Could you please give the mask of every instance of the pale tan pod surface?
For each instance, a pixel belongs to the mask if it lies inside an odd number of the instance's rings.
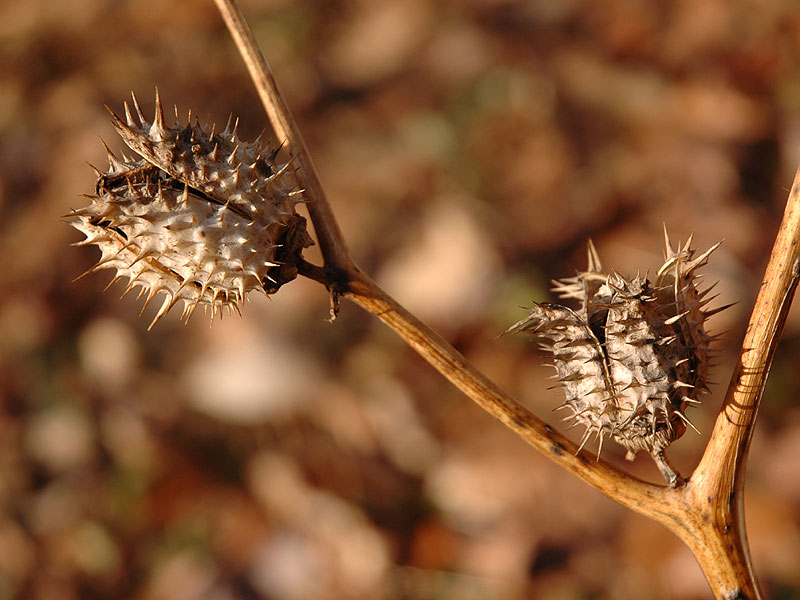
[[[609,436],[627,450],[629,460],[642,450],[652,456],[668,482],[678,477],[663,453],[666,448],[693,426],[685,415],[686,406],[699,403],[698,396],[707,392],[709,345],[715,339],[705,331],[704,323],[709,316],[724,309],[702,310],[712,298],[706,298],[711,288],[699,292],[695,285],[696,270],[704,265],[719,243],[695,259],[690,240],[673,250],[665,231],[665,263],[659,268],[655,283],[638,276],[629,280],[615,271],[605,274],[592,242],[588,247],[588,269],[575,277],[556,281],[554,289],[562,298],[580,301],[580,308],[574,311],[557,305],[538,303],[531,308],[530,315],[510,328],[509,332],[524,331],[546,342],[542,347],[553,355],[558,380],[566,395],[565,403],[559,407],[571,411],[566,419],[585,428],[581,449],[593,435],[599,441],[598,456],[604,439]]]
[[[247,292],[255,290],[270,294],[297,275],[294,263],[312,242],[305,229],[305,219],[296,213],[295,205],[303,200],[302,192],[296,189],[291,164],[277,164],[275,150],[269,152],[258,139],[252,143],[241,141],[230,121],[223,131],[202,127],[190,114],[186,126],[176,117],[175,125],[166,126],[160,99],[156,91],[155,114],[152,122],[147,121],[134,95],[135,118],[126,102],[124,121],[112,112],[113,124],[124,141],[141,159],[118,158],[108,149],[109,171],[98,173],[98,180],[91,204],[68,215],[72,225],[87,237],[79,245],[97,245],[103,255],[88,272],[116,268],[114,280],[128,279],[126,292],[139,287],[139,295],[146,295],[145,307],[157,296],[164,295],[151,327],[175,305],[182,303],[182,317],[188,319],[199,305],[211,311],[212,318],[222,309],[239,312]]]

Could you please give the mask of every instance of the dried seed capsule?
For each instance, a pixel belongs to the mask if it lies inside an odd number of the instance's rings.
[[[588,247],[589,267],[575,277],[557,281],[554,290],[564,298],[580,300],[581,308],[575,311],[557,305],[536,303],[528,316],[510,328],[507,332],[527,332],[545,342],[544,348],[552,352],[558,379],[566,394],[566,401],[559,407],[571,411],[566,419],[585,428],[580,448],[594,435],[599,441],[598,457],[605,437],[610,437],[627,449],[629,461],[640,451],[649,452],[669,484],[677,483],[678,476],[663,451],[691,425],[684,412],[688,405],[698,403],[697,396],[708,391],[707,381],[709,345],[714,339],[705,332],[704,322],[711,315],[728,307],[707,311],[702,309],[711,299],[704,299],[711,288],[699,293],[695,285],[696,270],[705,264],[719,243],[695,259],[690,240],[673,250],[665,230],[666,258],[653,283],[640,277],[627,279],[615,272],[605,275],[592,242]]]
[[[129,148],[142,158],[134,160],[124,156],[120,161],[108,148],[109,171],[100,172],[91,204],[67,215],[72,225],[87,237],[76,245],[97,245],[103,253],[98,263],[86,273],[112,268],[117,270],[112,282],[124,278],[128,279],[126,292],[138,287],[146,297],[145,308],[159,293],[165,296],[151,326],[180,302],[187,320],[199,305],[211,310],[212,318],[223,308],[238,312],[248,291],[257,290],[270,294],[295,277],[302,250],[312,244],[303,217],[295,212],[296,203],[303,201],[302,192],[297,189],[291,165],[276,163],[277,150],[267,151],[259,140],[249,144],[239,139],[235,124],[220,132],[202,127],[196,119],[193,123],[190,112],[186,126],[181,125],[176,112],[176,124],[167,127],[157,90],[153,122],[147,121],[134,95],[135,119],[125,102],[125,121],[111,111],[113,125]]]

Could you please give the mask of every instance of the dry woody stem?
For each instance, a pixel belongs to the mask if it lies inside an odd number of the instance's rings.
[[[308,206],[326,266],[333,268],[351,269],[355,266],[350,256],[347,245],[331,209],[305,143],[280,91],[268,63],[264,58],[242,13],[233,0],[214,0],[240,52],[264,106],[276,137],[284,144],[288,152],[297,162],[299,183],[308,198],[313,199]]]
[[[702,568],[717,599],[761,598],[749,555],[743,518],[742,487],[748,450],[759,402],[800,273],[800,172],[794,182],[785,213],[746,334],[740,358],[705,453],[692,476],[670,487],[643,482],[600,460],[576,451],[577,447],[496,386],[441,337],[385,293],[357,267],[349,253],[300,134],[246,22],[233,0],[215,0],[246,64],[276,134],[297,162],[296,176],[308,199],[308,207],[325,261],[323,268],[308,264],[300,273],[325,283],[335,296],[347,297],[383,321],[424,358],[470,398],[538,450],[615,501],[666,526],[688,545]]]

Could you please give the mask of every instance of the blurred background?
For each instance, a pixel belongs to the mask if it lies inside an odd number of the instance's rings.
[[[118,284],[103,294],[110,271],[70,283],[98,259],[97,248],[69,248],[82,237],[58,218],[87,202],[96,180],[88,163],[106,167],[100,138],[122,151],[102,104],[118,110],[133,89],[150,115],[155,85],[166,102],[222,122],[234,112],[244,139],[254,138],[267,122],[239,58],[211,0],[25,0],[0,6],[0,598],[185,600],[324,599],[708,598],[708,588],[690,553],[665,529],[621,508],[549,462],[468,401],[382,325],[348,302],[331,325],[325,289],[298,279],[269,299],[253,295],[239,317],[213,322],[200,312],[185,326],[174,312],[146,333],[154,308],[139,317],[140,303]],[[659,267],[663,223],[677,240],[694,233],[699,250],[725,239],[705,270],[706,281],[720,280],[718,303],[739,302],[709,322],[712,332],[727,331],[711,397],[689,415],[703,434],[690,431],[670,449],[671,458],[688,475],[702,452],[720,405],[800,155],[800,9],[794,1],[431,0],[242,0],[242,5],[303,132],[358,263],[397,299],[440,331],[494,380],[557,428],[559,399],[534,344],[520,336],[495,339],[533,301],[550,300],[549,281],[585,267],[585,241],[594,239],[606,267],[630,275]],[[778,351],[753,442],[747,478],[746,515],[756,571],[772,598],[800,598],[800,311],[794,309]],[[608,443],[603,456],[646,480],[660,481],[647,456],[626,464],[620,448]]]

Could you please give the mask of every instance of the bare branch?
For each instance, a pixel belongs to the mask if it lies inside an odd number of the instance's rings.
[[[718,418],[710,441],[695,476],[702,474],[704,482],[712,489],[740,491],[748,449],[759,405],[774,356],[800,275],[800,171],[798,171],[792,186],[783,218],[745,336],[739,362],[732,376],[721,413]],[[730,473],[735,474],[736,482],[727,481]]]
[[[385,323],[466,395],[542,453],[614,500],[665,525],[688,545],[701,565],[716,598],[761,598],[750,562],[744,526],[741,490],[748,448],[759,403],[773,357],[800,273],[800,171],[793,185],[782,224],[744,342],[743,350],[711,439],[702,460],[689,480],[670,488],[639,481],[601,460],[586,457],[577,447],[496,386],[441,337],[385,293],[361,271],[351,257],[319,181],[305,145],[268,66],[234,0],[215,0],[243,57],[277,136],[286,142],[288,150],[297,161],[299,182],[309,200],[308,207],[326,263],[321,267],[302,262],[300,273],[324,284],[333,292],[334,304],[340,295],[349,298]]]
[[[248,24],[234,0],[214,0],[240,52],[264,106],[275,134],[280,141],[284,142],[289,153],[298,163],[298,183],[308,200],[308,207],[326,265],[338,268],[354,268],[346,243],[327,200],[319,178],[301,134],[278,87],[270,67],[259,48]]]

